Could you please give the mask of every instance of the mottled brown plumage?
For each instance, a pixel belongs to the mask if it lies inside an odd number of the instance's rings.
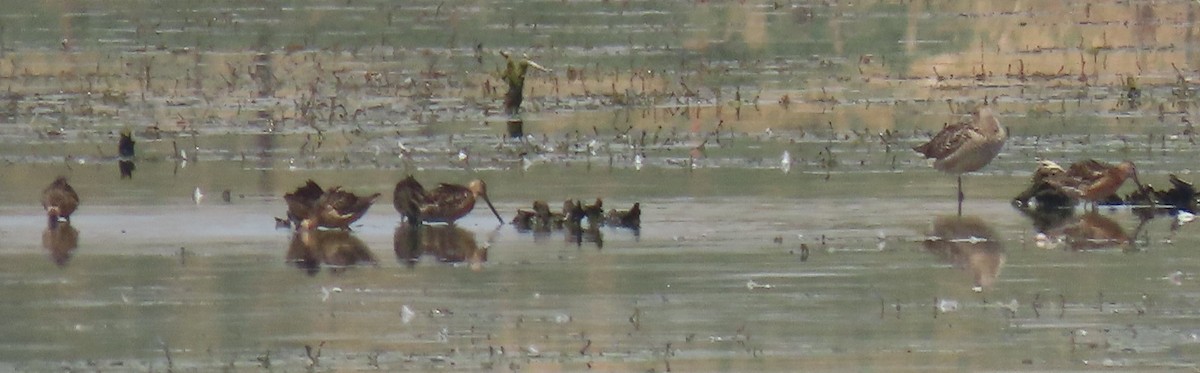
[[[315,226],[332,228],[349,229],[349,225],[361,218],[380,195],[380,193],[375,193],[369,196],[364,197],[342,190],[339,186],[328,189],[316,205],[312,219]]]
[[[606,216],[606,223],[611,226],[635,229],[640,229],[640,203],[635,203],[630,210],[623,211],[614,209],[609,211]]]
[[[1059,177],[1068,171],[1051,160],[1041,160],[1031,179],[1031,185],[1013,200],[1014,205],[1021,208],[1029,207],[1031,199],[1037,201],[1037,210],[1042,210],[1072,208],[1078,203],[1078,199],[1066,194],[1046,180]]]
[[[43,191],[41,202],[48,215],[49,224],[52,228],[60,219],[69,222],[71,214],[76,210],[80,202],[78,194],[75,191],[68,183],[66,178],[60,176],[47,187]]]
[[[962,190],[962,174],[979,170],[991,162],[999,153],[1003,147],[1007,138],[1007,132],[988,106],[979,107],[973,114],[971,121],[946,126],[929,141],[912,148],[925,157],[934,159],[933,165],[935,169],[958,176],[958,191],[959,209],[961,215],[961,203],[964,198]]]
[[[564,214],[555,213],[551,211],[548,205],[545,201],[538,200],[533,202],[532,210],[527,210],[519,209],[511,223],[519,230],[549,231],[552,229],[562,229],[565,218]]]
[[[306,184],[296,189],[294,192],[285,194],[284,198],[288,208],[287,217],[292,226],[299,227],[300,222],[310,217],[315,206],[324,193],[323,189],[316,183],[312,180],[308,180]]]
[[[285,194],[284,198],[288,205],[288,218],[294,222],[298,229],[311,229],[319,227],[350,230],[349,225],[361,218],[380,195],[379,193],[363,197],[343,190],[339,187],[333,187],[323,191],[313,180],[308,180],[306,184],[292,193]]]
[[[404,218],[408,222],[415,225],[420,224],[420,207],[424,202],[426,198],[426,192],[423,187],[413,176],[409,175],[395,186],[393,197],[393,204],[395,208]]]
[[[481,180],[473,180],[465,186],[461,185],[442,183],[436,188],[427,191],[414,179],[409,177],[397,184],[394,195],[397,199],[395,203],[398,211],[405,215],[412,223],[433,222],[452,223],[469,213],[473,210],[477,198],[482,198],[502,225],[503,220],[492,204],[487,194],[486,184]]]
[[[1127,179],[1131,178],[1139,185],[1139,189],[1143,189],[1137,178],[1136,168],[1132,162],[1126,161],[1114,165],[1090,159],[1072,164],[1065,173],[1048,176],[1045,182],[1072,198],[1076,198],[1095,203],[1114,195]]]

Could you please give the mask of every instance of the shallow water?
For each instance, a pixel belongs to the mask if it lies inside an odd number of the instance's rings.
[[[1195,225],[1165,215],[1142,221],[1128,208],[1106,208],[1058,220],[1030,219],[1008,204],[1025,187],[1037,159],[1135,161],[1143,182],[1166,186],[1168,173],[1195,182],[1193,134],[1195,2],[1026,4],[1019,2],[854,2],[820,5],[659,2],[333,2],[314,1],[295,4],[131,4],[124,10],[33,3],[0,18],[0,179],[0,324],[0,370],[321,370],[875,371],[1062,370],[1111,366],[1141,369],[1195,368],[1200,342]],[[483,180],[505,219],[534,200],[604,199],[606,208],[644,207],[642,230],[603,228],[574,238],[562,232],[521,232],[480,208],[452,227],[426,227],[418,240],[399,225],[389,191],[408,172],[423,182]],[[955,182],[907,150],[986,96],[1012,134],[1003,153],[984,170],[964,177],[964,217],[955,217]],[[362,193],[385,194],[352,232],[297,235],[274,226],[286,209],[280,197],[308,179]],[[529,76],[523,139],[506,139],[495,86],[501,49],[522,52],[556,71]],[[68,175],[84,201],[70,225],[50,232],[37,202],[41,189],[57,175]],[[121,179],[116,158],[116,132],[131,128],[139,145],[132,179]],[[1128,100],[1130,75],[1142,96]],[[780,158],[786,150],[793,161],[784,173]]]

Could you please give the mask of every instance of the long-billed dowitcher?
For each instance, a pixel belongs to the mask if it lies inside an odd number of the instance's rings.
[[[990,163],[999,153],[1003,147],[1007,138],[1007,132],[989,107],[981,106],[973,113],[971,121],[946,126],[929,141],[912,148],[927,158],[934,158],[933,167],[940,171],[956,175],[958,180],[958,209],[961,216],[961,206],[964,199],[962,188],[962,174],[979,170]]]
[[[322,191],[319,185],[312,180],[308,180],[305,185],[291,193],[285,194],[284,198],[288,205],[288,217],[300,228],[309,229],[320,227],[343,229],[349,230],[349,225],[361,218],[380,195],[376,193],[369,196],[359,196],[343,190],[339,187],[332,187],[326,190]]]
[[[398,211],[409,219],[411,224],[419,224],[419,222],[437,222],[452,223],[472,211],[478,198],[482,198],[502,225],[503,220],[491,202],[487,194],[486,184],[481,180],[473,180],[465,186],[454,184],[441,183],[437,188],[427,191],[414,179],[410,176],[397,184],[394,195],[397,199],[393,201]]]
[[[1144,189],[1137,177],[1136,167],[1131,161],[1125,161],[1114,165],[1091,159],[1073,163],[1064,173],[1048,176],[1044,181],[1068,196],[1090,202],[1094,205],[1098,202],[1114,195],[1127,179],[1132,178],[1140,190]]]

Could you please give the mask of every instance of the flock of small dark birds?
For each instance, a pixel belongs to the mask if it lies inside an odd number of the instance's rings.
[[[483,199],[500,223],[505,223],[488,197],[486,183],[481,180],[474,180],[465,185],[442,183],[432,190],[427,190],[411,175],[397,183],[393,193],[393,204],[396,210],[410,226],[415,227],[425,223],[443,223],[452,224],[473,210],[478,199]],[[288,208],[286,220],[277,218],[277,226],[304,229],[324,228],[349,230],[351,224],[363,216],[381,194],[377,193],[367,196],[359,196],[336,187],[323,189],[314,181],[308,180],[306,184],[283,196]],[[534,230],[542,231],[559,230],[571,226],[580,226],[586,218],[590,226],[609,226],[636,229],[640,229],[640,203],[635,203],[631,210],[624,211],[612,210],[604,212],[601,199],[597,199],[594,205],[585,205],[579,201],[567,200],[561,213],[552,213],[545,201],[534,201],[534,211],[518,210],[511,224],[523,231]]]

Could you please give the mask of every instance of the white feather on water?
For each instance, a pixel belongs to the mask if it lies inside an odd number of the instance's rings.
[[[781,160],[781,170],[786,174],[790,172],[792,161],[789,151],[785,150],[782,155]]]

